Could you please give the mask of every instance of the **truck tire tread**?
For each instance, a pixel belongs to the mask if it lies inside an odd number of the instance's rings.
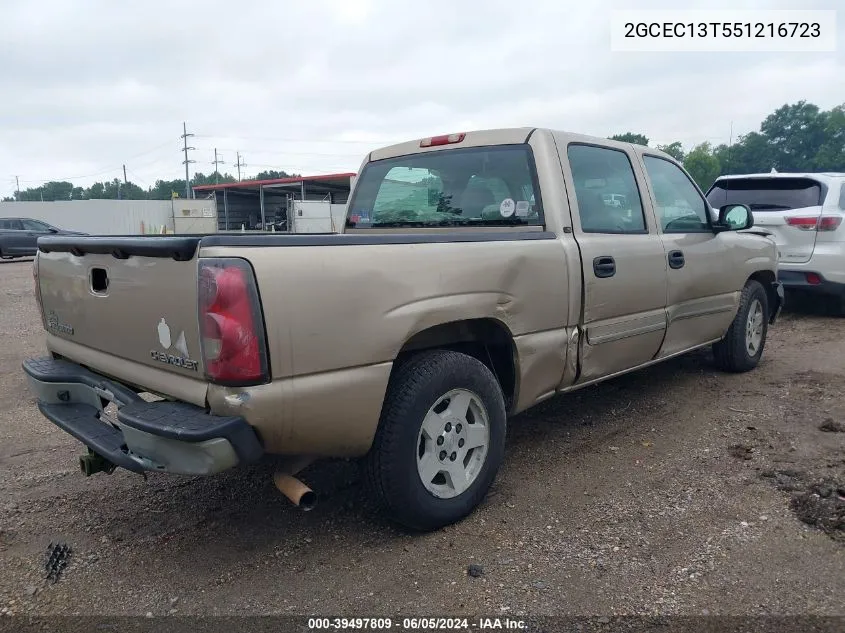
[[[399,365],[391,376],[375,438],[364,464],[367,487],[377,503],[391,519],[409,528],[424,531],[436,529],[455,522],[469,514],[483,499],[503,460],[506,419],[504,398],[496,378],[484,364],[471,356],[450,350],[434,350],[419,353]],[[418,478],[415,461],[409,451],[409,438],[417,439],[422,420],[435,398],[453,388],[469,386],[470,382],[487,408],[490,428],[490,441],[486,464],[476,480],[466,492],[452,499],[437,499],[429,493],[421,494],[413,486],[422,485]]]
[[[738,373],[749,371],[757,366],[763,353],[768,332],[769,309],[767,293],[761,283],[755,280],[749,280],[742,290],[738,309],[735,317],[724,338],[712,346],[716,366],[723,371]],[[745,326],[752,299],[758,299],[762,304],[764,311],[764,325],[763,336],[760,348],[753,357],[747,353],[745,337]]]

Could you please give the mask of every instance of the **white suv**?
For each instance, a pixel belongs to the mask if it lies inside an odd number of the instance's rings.
[[[730,175],[719,177],[707,192],[708,201],[714,208],[737,203],[748,205],[753,212],[755,225],[771,233],[779,248],[779,277],[786,291],[814,293],[828,297],[839,314],[845,316],[845,205],[845,173],[773,173],[766,174]]]

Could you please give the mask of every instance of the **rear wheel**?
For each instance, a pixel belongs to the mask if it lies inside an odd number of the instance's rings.
[[[741,294],[740,303],[736,316],[725,337],[713,346],[714,357],[718,367],[723,370],[733,372],[746,372],[756,367],[762,355],[766,340],[769,317],[768,297],[764,288],[758,281],[750,280],[746,284]]]
[[[419,354],[396,369],[389,385],[378,430],[366,462],[368,484],[376,499],[392,519],[410,528],[421,530],[433,530],[458,521],[468,515],[483,499],[494,479],[503,459],[506,428],[506,415],[503,395],[497,380],[487,366],[471,356],[451,351],[433,351]]]

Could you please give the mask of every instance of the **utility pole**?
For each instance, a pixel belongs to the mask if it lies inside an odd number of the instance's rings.
[[[190,147],[187,145],[189,137],[193,137],[195,135],[187,133],[185,121],[183,124],[183,135],[180,136],[183,138],[183,149],[185,158],[183,162],[185,166],[186,194],[186,198],[191,199],[191,193],[189,171],[189,164],[195,162],[195,161],[188,159],[188,151],[196,149],[194,147]]]
[[[19,180],[19,176],[15,175],[16,183],[16,192],[15,199],[16,201],[20,201],[20,191]]]
[[[238,179],[240,182],[241,178],[241,167],[245,167],[246,165],[247,164],[241,162],[241,157],[238,151],[237,156],[237,163]]]
[[[218,159],[217,147],[214,150],[214,156],[215,176],[215,183],[219,185],[219,173],[218,164],[225,164],[224,161]]]
[[[128,186],[128,182],[126,168],[125,163],[123,166],[124,184]]]

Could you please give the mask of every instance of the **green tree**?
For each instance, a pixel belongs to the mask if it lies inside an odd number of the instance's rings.
[[[147,195],[148,199],[157,200],[168,200],[172,198],[174,193],[181,197],[185,196],[185,179],[179,179],[177,180],[156,180],[155,185],[149,191]]]
[[[816,153],[813,163],[814,169],[821,171],[828,171],[845,172],[845,104],[833,108],[828,114],[825,129],[825,139]]]
[[[285,178],[298,177],[300,174],[294,174],[283,171],[269,170],[260,172],[254,176],[254,180],[267,180]]]
[[[808,171],[813,169],[817,152],[826,140],[826,130],[830,113],[821,111],[817,106],[802,100],[794,104],[780,107],[763,121],[760,128],[762,134],[766,136],[774,165],[779,171]]]
[[[148,195],[143,189],[134,183],[130,182],[126,183],[118,179],[107,182],[96,182],[84,191],[84,198],[89,199],[127,199],[138,200],[147,199]]]
[[[35,188],[28,188],[20,192],[20,201],[50,201],[80,199],[83,197],[83,189],[79,187],[75,187],[72,183],[65,181],[51,181]]]
[[[677,141],[671,143],[667,145],[657,145],[657,149],[664,152],[668,154],[680,162],[684,161],[685,154],[681,142]]]
[[[771,146],[766,136],[757,132],[751,132],[739,137],[733,145],[720,144],[713,150],[713,154],[719,161],[722,174],[736,174],[769,172],[774,165]]]
[[[218,183],[232,183],[237,181],[237,179],[228,173],[220,174],[217,172],[213,172],[206,176],[201,172],[197,172],[191,179],[191,187],[196,186],[209,185]]]
[[[647,146],[650,140],[644,135],[630,132],[625,132],[627,133],[614,135],[608,138],[617,141]]]
[[[692,149],[686,156],[683,164],[685,168],[702,190],[706,191],[720,174],[720,164],[718,158],[712,153],[710,143],[705,142]]]

